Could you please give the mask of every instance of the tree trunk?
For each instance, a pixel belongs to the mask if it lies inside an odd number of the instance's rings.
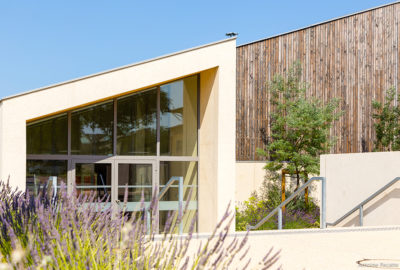
[[[296,183],[296,187],[294,191],[297,191],[299,187],[300,183],[300,176],[298,170],[296,172],[297,181]]]
[[[285,201],[286,197],[285,199],[285,177],[286,171],[287,170],[283,169],[281,175],[281,202]],[[283,206],[282,209],[282,211],[285,211],[285,206]]]

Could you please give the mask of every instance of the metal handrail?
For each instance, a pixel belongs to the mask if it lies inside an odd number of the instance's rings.
[[[359,225],[363,227],[363,206],[379,195],[395,183],[399,181],[400,177],[397,177],[385,185],[366,199],[353,208],[340,218],[334,222],[326,224],[330,226],[335,226],[341,222],[348,217],[357,210],[359,210]]]
[[[319,180],[322,182],[321,193],[321,221],[320,228],[325,230],[326,226],[326,178],[324,177],[312,177],[303,185],[296,191],[271,212],[254,226],[248,224],[247,226],[247,230],[250,230],[257,229],[273,216],[275,214],[278,212],[278,229],[281,230],[282,228],[282,207],[283,207],[287,204],[314,181]]]
[[[172,185],[175,181],[178,181],[179,195],[179,202],[183,201],[183,189],[180,187],[183,187],[183,177],[171,177],[169,181],[165,184],[164,188],[159,192],[158,199],[159,200],[164,196],[167,191]],[[181,201],[180,195],[182,195],[182,200]],[[182,191],[182,194],[181,193]]]
[[[175,181],[178,181],[178,199],[179,203],[178,208],[178,217],[180,221],[179,226],[179,234],[183,234],[183,222],[182,218],[183,212],[183,203],[184,205],[183,198],[183,178],[182,176],[178,177],[174,176],[169,179],[169,180],[165,185],[163,189],[159,192],[158,196],[158,200],[159,202],[164,195],[165,195],[167,191],[172,185]],[[146,210],[147,214],[147,228],[150,228],[150,223],[151,223],[150,219],[149,206]]]

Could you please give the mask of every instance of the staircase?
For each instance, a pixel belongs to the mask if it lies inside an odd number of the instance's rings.
[[[396,183],[400,181],[400,177],[397,177],[366,198],[366,199],[361,202],[334,222],[330,223],[326,223],[326,177],[313,177],[310,179],[288,198],[255,225],[247,224],[247,230],[256,230],[277,213],[278,215],[278,230],[282,230],[282,208],[288,204],[292,200],[297,196],[306,188],[311,185],[315,181],[322,181],[321,196],[321,219],[320,228],[324,229],[328,226],[332,227],[336,226],[353,214],[354,212],[359,211],[359,226],[363,226],[364,220],[364,206],[376,198],[391,187]]]

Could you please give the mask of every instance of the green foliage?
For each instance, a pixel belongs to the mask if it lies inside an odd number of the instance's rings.
[[[243,202],[240,206],[236,207],[236,230],[241,231],[245,231],[247,225],[254,225],[267,215],[281,203],[281,192],[278,183],[265,180],[263,186],[258,194],[254,193],[248,200]],[[319,207],[314,202],[312,198],[308,198],[310,203],[306,204],[304,198],[300,198],[292,201],[287,205],[286,210],[283,214],[283,228],[286,229],[313,228],[319,228]],[[272,217],[269,221],[265,222],[258,230],[268,230],[277,229],[277,217]],[[285,196],[290,196],[293,192],[287,191]]]
[[[270,123],[271,137],[265,140],[265,149],[258,149],[257,153],[270,159],[265,168],[277,177],[276,173],[285,167],[290,175],[297,175],[298,181],[301,176],[306,180],[309,174],[319,174],[319,155],[328,151],[335,140],[329,139],[329,132],[333,122],[339,118],[342,112],[337,112],[338,100],[334,99],[325,104],[321,100],[314,98],[306,97],[306,85],[301,82],[301,69],[299,64],[295,64],[289,71],[286,76],[278,75],[269,83],[268,88],[270,98],[270,102],[273,107],[271,110]]]
[[[396,92],[394,88],[391,88],[386,91],[385,100],[383,104],[375,100],[371,103],[374,111],[373,115],[373,119],[375,120],[374,126],[376,134],[375,151],[396,151],[400,150],[400,96],[397,97],[397,105],[395,102]]]

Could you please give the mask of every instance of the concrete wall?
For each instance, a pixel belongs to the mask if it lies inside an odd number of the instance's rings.
[[[244,249],[250,247],[247,258],[251,258],[250,265],[244,269],[261,269],[256,265],[267,253],[272,248],[276,251],[280,251],[280,258],[277,264],[270,269],[276,269],[280,264],[284,270],[299,270],[303,269],[312,270],[339,270],[364,269],[357,264],[357,261],[365,259],[397,259],[396,263],[400,266],[398,247],[400,239],[400,226],[394,226],[392,227],[344,228],[334,228],[322,230],[318,229],[289,230],[277,231],[256,231],[249,234],[248,242]],[[229,244],[235,237],[240,241],[245,237],[245,232],[230,234],[226,239],[225,244]],[[193,241],[193,250],[197,251],[198,243],[210,236],[205,234],[193,235],[197,242]],[[232,264],[234,269],[240,269],[248,261],[235,259]],[[378,269],[376,268],[365,268],[368,269]]]
[[[2,117],[0,133],[0,158],[1,170],[0,178],[5,179],[10,175],[11,185],[25,190],[26,164],[26,121],[82,106],[163,83],[193,74],[200,73],[201,79],[201,102],[200,107],[201,121],[199,141],[199,215],[201,219],[199,223],[200,232],[214,226],[218,217],[222,217],[228,203],[234,201],[235,175],[235,108],[236,94],[235,90],[236,58],[236,39],[230,39],[136,64],[37,90],[10,98],[6,98],[1,101]],[[203,225],[203,219],[210,223]],[[235,209],[232,203],[231,210]]]
[[[251,193],[255,191],[259,191],[261,187],[265,177],[266,171],[265,173],[264,166],[267,164],[264,162],[236,162],[236,179],[235,202],[242,202],[249,199]]]
[[[337,154],[321,156],[321,175],[327,177],[327,222],[334,222],[362,201],[396,177],[400,175],[400,152],[377,152],[375,153]],[[400,206],[400,185],[395,185],[379,197],[367,204],[364,208],[364,226],[400,224],[400,215],[398,215],[398,210]],[[355,214],[344,221],[337,226],[353,226],[358,224],[358,210]]]
[[[2,164],[1,160],[2,160],[3,151],[1,149],[3,149],[2,144],[3,140],[2,139],[2,132],[1,132],[3,129],[2,107],[2,103],[0,102],[0,180],[6,180],[3,178],[2,169]]]

